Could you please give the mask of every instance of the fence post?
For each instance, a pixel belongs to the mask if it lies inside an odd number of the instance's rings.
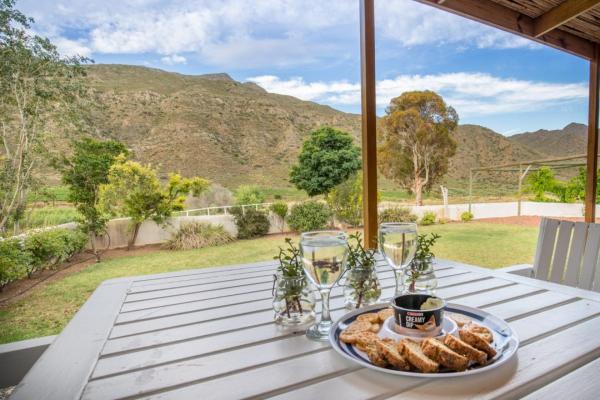
[[[207,215],[210,216],[210,207],[208,207],[207,210]]]
[[[242,205],[242,214],[245,215],[245,205]]]

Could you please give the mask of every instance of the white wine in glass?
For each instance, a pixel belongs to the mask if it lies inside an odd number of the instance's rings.
[[[416,224],[412,223],[382,223],[379,228],[379,250],[393,270],[395,275],[396,283],[395,295],[400,295],[404,290],[404,279],[405,271],[414,258],[417,246],[418,237]]]
[[[340,278],[344,271],[348,252],[346,235],[342,232],[336,231],[319,231],[315,232],[306,232],[301,235],[300,247],[301,251],[304,270],[311,281],[318,289],[321,295],[322,303],[322,312],[320,322],[307,331],[307,336],[312,339],[326,341],[332,324],[329,307],[329,297],[331,289]]]

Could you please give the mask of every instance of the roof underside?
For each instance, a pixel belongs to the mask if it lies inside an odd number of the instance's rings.
[[[600,43],[600,0],[415,0],[423,3],[514,33],[588,59],[592,59],[595,45]]]

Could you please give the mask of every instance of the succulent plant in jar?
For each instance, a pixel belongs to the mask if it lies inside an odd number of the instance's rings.
[[[285,239],[287,246],[285,249],[279,247],[279,254],[274,258],[279,260],[279,265],[277,272],[274,276],[273,291],[273,307],[275,314],[275,322],[281,325],[288,326],[294,326],[307,324],[315,321],[315,306],[316,302],[314,292],[307,279],[304,272],[299,249],[295,246],[290,238]]]
[[[433,266],[433,260],[435,256],[432,249],[436,242],[441,236],[434,233],[428,234],[418,235],[417,248],[414,259],[409,266],[406,273],[407,293],[435,294],[438,283]]]
[[[349,236],[348,245],[349,249],[345,281],[343,285],[344,289],[345,305],[346,309],[356,309],[373,304],[377,303],[381,295],[381,287],[376,272],[375,250],[368,250],[363,247],[360,232]]]

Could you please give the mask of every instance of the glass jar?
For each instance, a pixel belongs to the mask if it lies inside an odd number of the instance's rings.
[[[312,323],[315,319],[315,308],[316,302],[313,289],[309,284],[305,276],[295,277],[287,277],[280,274],[274,275],[273,300],[273,307],[275,314],[274,318],[276,323],[284,326],[294,326]]]
[[[410,293],[429,294],[434,295],[438,285],[437,277],[435,275],[433,264],[433,257],[428,257],[422,260],[420,259],[414,259],[406,271],[406,281],[405,292]]]
[[[345,305],[346,309],[356,309],[377,303],[381,295],[381,286],[374,267],[372,266],[367,267],[359,266],[355,266],[347,271],[343,286],[344,290]]]

